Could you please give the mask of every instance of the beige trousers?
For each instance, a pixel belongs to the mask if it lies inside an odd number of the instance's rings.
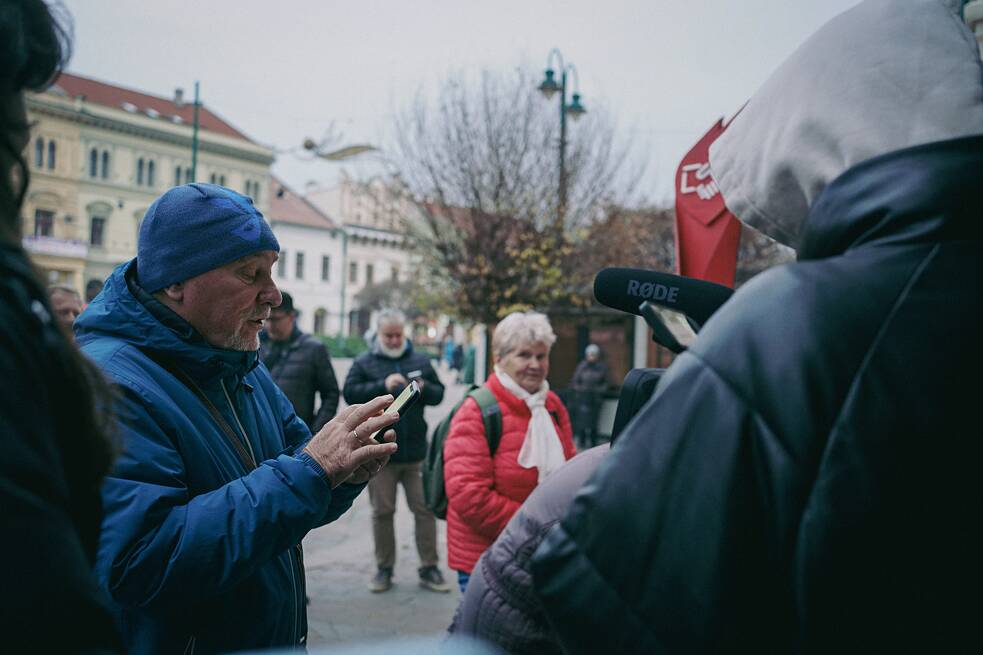
[[[437,547],[436,519],[425,503],[422,479],[422,462],[404,463],[390,463],[368,482],[369,497],[372,507],[373,530],[376,562],[379,568],[393,568],[396,557],[396,543],[393,517],[396,509],[397,486],[401,483],[410,509],[415,516],[415,539],[421,567],[434,566],[438,564]]]

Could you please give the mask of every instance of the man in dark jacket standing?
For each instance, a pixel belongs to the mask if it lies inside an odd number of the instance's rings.
[[[983,76],[977,43],[958,15],[959,2],[867,0],[834,19],[803,44],[752,98],[710,150],[711,171],[729,209],[744,222],[797,249],[797,262],[767,270],[740,288],[704,326],[694,344],[671,365],[656,391],[534,555],[533,573],[538,594],[565,652],[979,652],[983,646],[977,622],[981,576],[980,485],[979,373],[983,366],[983,231],[978,196],[983,184]]]
[[[121,455],[101,489],[105,514],[96,563],[97,577],[113,598],[127,653],[214,653],[302,645],[306,639],[305,584],[301,541],[308,531],[337,519],[397,448],[393,443],[377,444],[368,436],[396,418],[374,415],[393,400],[387,395],[344,411],[313,436],[258,361],[259,331],[281,298],[271,275],[280,245],[250,198],[216,185],[190,184],[168,190],[150,206],[141,225],[136,259],[119,266],[74,325],[82,352],[100,365],[116,386]]]
[[[301,332],[297,325],[297,315],[292,298],[287,292],[281,292],[282,300],[280,306],[272,309],[261,346],[260,357],[269,370],[275,382],[291,402],[296,413],[314,434],[336,414],[339,398],[339,391],[330,356],[326,347],[318,338]],[[314,408],[315,395],[320,395],[320,405],[315,416]]]
[[[369,495],[373,510],[373,528],[377,572],[368,585],[373,592],[383,592],[391,587],[396,548],[393,518],[396,506],[397,485],[402,484],[409,506],[415,517],[415,536],[420,563],[418,584],[433,591],[446,592],[450,590],[437,564],[436,518],[425,504],[422,480],[422,464],[427,448],[427,426],[424,420],[424,405],[438,405],[443,399],[444,389],[427,356],[415,352],[405,336],[405,317],[400,311],[385,310],[378,315],[376,332],[370,351],[356,358],[347,376],[343,391],[347,403],[359,403],[385,392],[396,396],[411,380],[417,380],[422,390],[422,398],[407,411],[396,426],[398,451],[384,471],[369,483]]]

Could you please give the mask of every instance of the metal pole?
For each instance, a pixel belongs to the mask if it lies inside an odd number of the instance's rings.
[[[342,241],[341,274],[340,287],[341,291],[340,296],[340,315],[339,334],[344,337],[346,333],[345,299],[346,295],[346,282],[348,273],[347,268],[347,234],[342,226],[340,230]]]
[[[199,94],[199,82],[195,81],[195,90],[193,116],[192,156],[191,175],[191,182],[193,183],[197,181],[196,173],[197,165],[198,138],[199,124],[199,109],[200,105]]]
[[[560,226],[563,222],[565,217],[565,211],[567,200],[567,194],[565,164],[566,132],[566,102],[567,72],[564,68],[561,78],[560,111],[560,131],[559,154],[559,198],[558,215]]]

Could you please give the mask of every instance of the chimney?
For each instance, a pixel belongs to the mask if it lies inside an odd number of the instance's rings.
[[[184,106],[183,92],[183,88],[176,88],[174,94],[174,104],[179,108]]]

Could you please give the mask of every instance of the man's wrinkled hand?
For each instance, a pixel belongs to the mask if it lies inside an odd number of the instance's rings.
[[[353,474],[359,471],[353,482],[364,482],[377,473],[387,463],[389,458],[397,450],[394,431],[390,430],[386,433],[385,443],[379,443],[370,436],[376,431],[388,427],[399,419],[398,414],[387,414],[382,411],[394,401],[392,395],[378,396],[367,403],[348,407],[323,427],[304,448],[304,452],[314,459],[326,474],[333,488],[353,478]]]

